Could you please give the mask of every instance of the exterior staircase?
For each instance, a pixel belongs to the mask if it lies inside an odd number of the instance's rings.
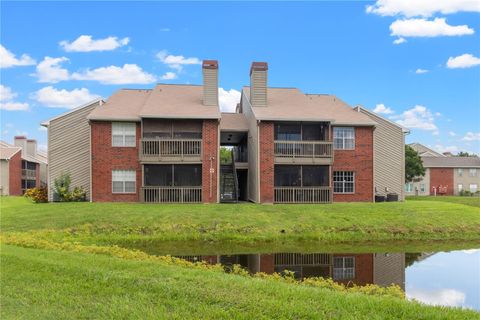
[[[238,182],[235,165],[233,150],[232,149],[231,158],[231,163],[224,163],[220,165],[220,202],[227,203],[238,202]]]

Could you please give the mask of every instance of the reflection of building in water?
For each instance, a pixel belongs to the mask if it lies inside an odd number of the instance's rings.
[[[299,279],[311,277],[318,277],[331,278],[340,283],[361,285],[372,284],[383,286],[394,284],[398,285],[404,290],[405,276],[405,254],[401,253],[349,254],[338,254],[316,253],[309,254],[291,253],[278,253],[274,254],[223,255],[217,256],[182,256],[181,258],[194,262],[203,260],[209,263],[221,263],[228,272],[234,264],[240,265],[248,270],[252,273],[263,272],[269,274],[276,272],[281,273],[286,270],[294,272],[295,277]]]

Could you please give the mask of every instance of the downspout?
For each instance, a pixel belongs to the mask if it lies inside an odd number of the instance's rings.
[[[257,120],[257,178],[257,202],[261,204],[261,200],[260,195],[261,195],[260,188],[261,190],[260,183],[260,124],[261,120]]]

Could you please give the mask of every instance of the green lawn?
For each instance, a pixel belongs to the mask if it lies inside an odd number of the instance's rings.
[[[406,199],[412,201],[412,200],[419,201],[437,201],[454,203],[467,205],[476,207],[480,207],[480,197],[478,196],[439,196],[436,197],[432,196],[410,196]]]
[[[203,270],[169,265],[154,261],[136,261],[86,253],[29,249],[3,245],[1,252],[2,267],[1,280],[1,319],[218,319],[480,319],[480,315],[476,312],[457,309],[425,306],[408,302],[399,298],[370,296],[363,294],[338,292],[326,289],[287,283],[279,281],[226,274],[215,270]]]
[[[324,243],[407,240],[480,240],[480,208],[463,204],[435,201],[408,201],[404,203],[339,203],[328,205],[262,205],[250,204],[224,205],[220,204],[204,205],[150,205],[135,203],[62,203],[34,204],[23,198],[11,197],[2,197],[1,202],[2,219],[0,225],[3,233],[17,231],[36,231],[38,236],[42,236],[46,229],[54,230],[44,236],[72,240],[106,244],[119,243],[136,243],[160,241],[205,241],[241,243],[268,242],[277,242],[320,241]]]

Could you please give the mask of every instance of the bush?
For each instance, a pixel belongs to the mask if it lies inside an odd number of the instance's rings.
[[[475,194],[473,193],[468,190],[461,190],[459,193],[460,196],[472,196]]]
[[[27,189],[25,192],[24,196],[30,199],[36,203],[43,203],[48,202],[48,192],[46,187],[41,187],[39,188],[35,188]]]
[[[69,174],[61,174],[61,176],[54,180],[54,200],[62,202],[78,202],[86,200],[86,191],[81,187],[75,187],[71,193],[70,190],[71,179]]]

